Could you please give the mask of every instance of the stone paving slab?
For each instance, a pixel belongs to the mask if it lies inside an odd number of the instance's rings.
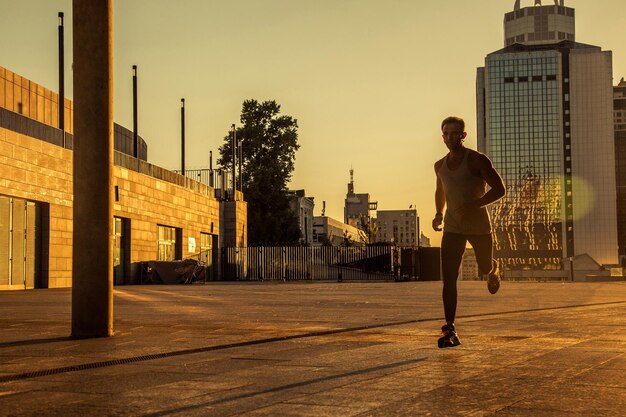
[[[437,349],[436,342],[442,321],[440,282],[370,283],[212,283],[188,286],[132,286],[115,288],[115,336],[107,339],[70,340],[71,289],[54,289],[0,293],[0,416],[475,416],[623,416],[626,405],[626,283],[505,283],[497,296],[489,295],[483,282],[460,282],[458,327],[463,345],[449,349]]]

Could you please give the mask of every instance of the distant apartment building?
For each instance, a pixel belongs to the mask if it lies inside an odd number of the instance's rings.
[[[466,248],[463,256],[461,265],[459,273],[459,279],[464,280],[475,280],[479,279],[479,275],[478,266],[477,267],[475,252],[473,248]]]
[[[513,11],[506,13],[504,19],[505,40],[503,49],[487,54],[483,67],[477,69],[477,135],[478,149],[488,155],[502,176],[507,187],[507,195],[491,207],[494,231],[494,252],[504,269],[515,271],[558,271],[564,275],[570,258],[585,254],[604,266],[618,263],[614,128],[613,123],[612,54],[596,46],[580,43],[575,40],[575,12],[560,1],[546,6],[535,0],[534,6],[524,7],[517,0]]]
[[[337,246],[349,244],[361,245],[365,245],[365,236],[363,231],[358,228],[341,222],[335,219],[325,216],[315,216],[313,219],[313,240],[312,244],[315,246],[323,246],[328,245],[333,246]]]
[[[397,246],[418,246],[418,236],[420,236],[419,223],[416,209],[409,209],[407,210],[378,210],[375,222],[377,231],[376,235],[375,242],[386,242],[391,243]]]
[[[2,161],[0,165],[0,290],[39,288],[70,287],[72,283],[73,208],[73,144],[81,139],[73,136],[73,103],[65,99],[64,130],[59,129],[58,95],[47,89],[0,66],[0,146]],[[225,245],[246,246],[247,212],[242,193],[237,191],[232,201],[223,201],[215,197],[215,189],[146,162],[148,146],[139,137],[138,158],[134,158],[134,134],[116,124],[114,129],[113,206],[113,215],[111,219],[114,280],[115,284],[135,283],[140,262],[154,260],[180,260],[191,256],[200,257],[201,252],[210,253],[219,246],[219,238],[224,237]],[[109,192],[107,189],[94,189],[93,193]]]
[[[618,241],[620,260],[623,266],[626,259],[626,82],[623,77],[617,86],[613,87],[614,105],[615,154],[616,174],[617,200],[617,217]]]
[[[301,235],[300,242],[306,244],[313,244],[313,221],[314,197],[306,197],[305,190],[290,190],[288,193],[290,207],[291,211],[295,214],[298,220]]]
[[[348,191],[346,195],[344,209],[344,223],[355,227],[364,228],[370,224],[371,219],[370,212],[376,210],[378,202],[370,200],[370,195],[366,193],[355,194],[354,189],[354,172],[352,168],[350,171],[350,181],[348,185]]]

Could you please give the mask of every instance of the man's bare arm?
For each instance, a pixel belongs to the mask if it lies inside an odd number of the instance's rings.
[[[444,190],[443,185],[438,175],[437,178],[435,196],[436,215],[432,222],[432,226],[435,231],[441,231],[441,225],[443,222],[443,218],[442,214],[446,203],[446,199]],[[441,160],[435,164],[435,173],[437,173],[439,168],[441,165]]]
[[[506,193],[504,182],[498,172],[496,171],[488,157],[482,154],[479,154],[477,161],[480,174],[490,188],[488,192],[476,201],[479,207],[485,207],[501,199]]]

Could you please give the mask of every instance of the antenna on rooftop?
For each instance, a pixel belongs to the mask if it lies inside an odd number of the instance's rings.
[[[353,175],[354,171],[352,167],[351,166],[349,173],[350,171],[350,181],[348,185],[348,193],[349,195],[353,195],[354,193],[354,188]]]

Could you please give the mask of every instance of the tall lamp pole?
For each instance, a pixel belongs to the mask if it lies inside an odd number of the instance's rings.
[[[210,187],[214,187],[213,168],[213,160],[212,151],[210,151],[209,154],[209,185]]]
[[[65,139],[64,128],[64,13],[59,11],[58,16],[58,39],[59,61],[59,92],[58,115],[59,119],[58,122],[58,126]]]
[[[185,175],[185,99],[181,97],[181,172],[184,177]]]
[[[132,65],[133,87],[133,141],[134,146],[133,153],[134,157],[138,159],[139,158],[138,151],[138,122],[137,99],[137,65]]]
[[[235,194],[236,192],[236,159],[237,151],[236,147],[237,142],[236,135],[236,129],[235,124],[231,124],[232,140],[232,201],[236,200]]]
[[[239,190],[243,192],[243,186],[242,167],[243,153],[242,148],[243,138],[241,138],[238,143],[238,150],[239,156],[238,154],[239,175]]]

